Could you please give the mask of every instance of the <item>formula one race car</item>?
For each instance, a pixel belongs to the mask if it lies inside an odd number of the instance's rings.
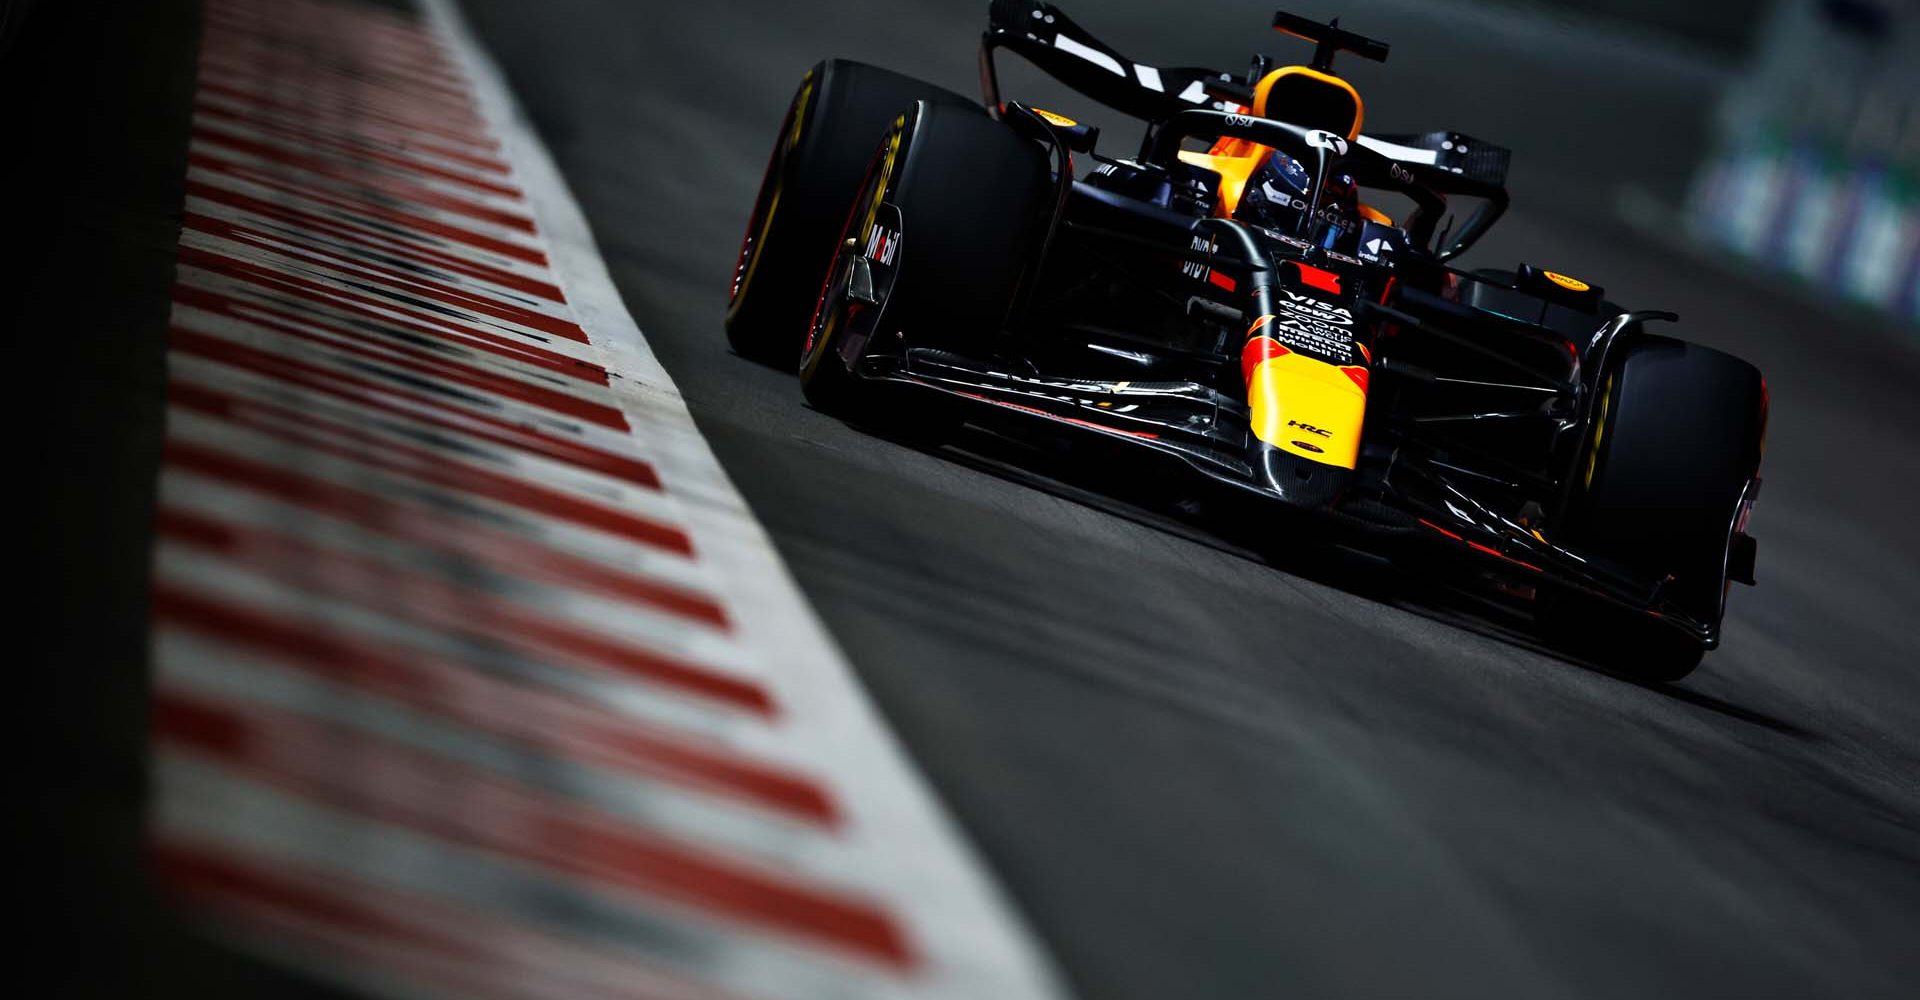
[[[1659,680],[1682,677],[1718,644],[1729,581],[1752,583],[1757,545],[1745,531],[1756,493],[1769,398],[1761,374],[1743,359],[1648,331],[1671,313],[1623,310],[1586,281],[1526,264],[1509,271],[1449,267],[1505,211],[1508,150],[1459,133],[1365,135],[1360,95],[1332,69],[1339,52],[1383,62],[1388,45],[1281,11],[1273,27],[1315,45],[1309,64],[1276,67],[1259,55],[1246,75],[1138,63],[1096,40],[1054,6],[1029,0],[994,0],[981,50],[984,103],[866,64],[828,59],[805,75],[780,130],[738,259],[725,324],[738,355],[798,369],[805,396],[816,408],[878,423],[958,410],[1036,433],[1044,429],[1175,461],[1210,482],[1431,554],[1437,548],[1469,561],[1533,604],[1542,627],[1588,657]],[[1097,128],[1001,96],[994,57],[1009,50],[1108,108],[1147,122],[1136,156],[1100,153]]]

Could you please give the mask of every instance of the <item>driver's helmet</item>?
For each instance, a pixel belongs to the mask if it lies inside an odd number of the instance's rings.
[[[1319,218],[1303,230],[1297,228],[1310,207],[1311,172],[1296,159],[1275,149],[1251,175],[1234,214],[1237,219],[1289,234],[1297,233],[1323,247],[1344,252],[1357,240],[1360,222],[1358,190],[1352,175],[1336,174],[1328,178],[1320,203]]]

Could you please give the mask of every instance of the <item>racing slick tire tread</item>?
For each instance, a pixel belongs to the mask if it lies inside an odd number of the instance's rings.
[[[1635,341],[1601,379],[1605,407],[1588,452],[1591,464],[1580,466],[1561,532],[1571,544],[1615,561],[1644,579],[1670,579],[1664,594],[1699,620],[1718,623],[1724,610],[1729,529],[1747,482],[1758,473],[1766,416],[1766,391],[1760,373],[1748,362],[1709,348],[1666,337],[1645,336]],[[1543,595],[1542,617],[1551,630],[1603,664],[1653,681],[1676,681],[1696,667],[1704,651],[1703,643],[1644,613],[1606,606],[1569,593]]]
[[[740,356],[791,371],[798,360],[822,280],[834,252],[832,241],[843,224],[876,140],[897,116],[921,100],[972,110],[984,120],[979,104],[944,88],[864,63],[832,58],[815,65],[803,79],[780,127],[743,241],[724,323],[730,347]]]

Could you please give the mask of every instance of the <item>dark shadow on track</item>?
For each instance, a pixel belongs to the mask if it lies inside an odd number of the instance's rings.
[[[1524,600],[1501,596],[1495,587],[1470,588],[1470,570],[1450,577],[1430,566],[1409,566],[1361,547],[1360,540],[1305,536],[1299,529],[1314,527],[1309,521],[1263,532],[1255,521],[1221,512],[1239,507],[1232,497],[1221,498],[1197,475],[1155,480],[1139,476],[1137,449],[1117,449],[1113,461],[1076,455],[1076,438],[1045,436],[1021,438],[970,422],[943,441],[855,420],[849,425],[864,433],[1199,544],[1301,578],[1520,648],[1672,700],[1798,740],[1818,740],[1818,734],[1802,725],[1676,684],[1648,681],[1540,637]],[[1711,653],[1701,669],[1712,665]]]

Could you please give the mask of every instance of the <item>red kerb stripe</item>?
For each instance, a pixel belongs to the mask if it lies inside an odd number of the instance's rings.
[[[418,299],[430,299],[453,307],[479,313],[535,330],[583,343],[588,340],[584,331],[571,321],[472,294],[438,290],[417,283],[402,287],[367,288],[371,293],[403,303]],[[261,272],[272,275],[274,270],[236,260],[213,251],[184,245],[178,249],[181,262],[212,268]],[[360,275],[347,275],[345,280],[364,288],[373,283],[373,279]]]
[[[661,485],[655,470],[645,461],[608,453],[451,404],[447,397],[413,393],[215,337],[175,327],[170,334],[170,348],[286,383],[303,390],[329,395],[367,409],[533,453],[648,488],[659,489]],[[463,418],[457,422],[392,403],[388,397],[434,407]]]
[[[529,578],[620,599],[648,604],[728,629],[731,621],[718,600],[665,583],[639,576],[514,535],[485,523],[390,499],[242,457],[187,447],[169,450],[170,465],[376,532],[443,552],[472,554],[510,567]]]
[[[561,937],[451,901],[379,887],[332,872],[319,874],[277,858],[268,863],[224,848],[217,853],[169,838],[150,847],[151,865],[169,891],[197,907],[252,932],[267,930],[348,966],[378,967],[389,975],[426,987],[427,993],[490,1000],[522,1000],[529,996],[588,995],[616,1000],[729,1000],[717,990],[687,984],[631,957]]]
[[[156,530],[164,539],[234,560],[254,572],[310,594],[348,602],[383,615],[432,627],[451,636],[481,637],[497,647],[542,662],[666,686],[713,703],[764,716],[775,714],[775,703],[762,685],[710,667],[697,665],[522,608],[497,596],[454,586],[393,567],[334,553],[313,545],[187,515],[177,510],[164,510],[156,517]],[[168,445],[166,456],[172,462],[182,446]]]
[[[540,345],[506,337],[484,330],[462,330],[413,318],[416,314],[397,306],[378,313],[336,300],[322,291],[285,282],[270,285],[260,280],[247,280],[241,290],[247,297],[184,283],[175,285],[173,300],[248,323],[261,314],[321,326],[347,336],[366,337],[368,325],[390,335],[384,339],[416,342],[427,337],[446,345],[445,350],[452,353],[482,351],[555,374],[602,386],[609,384],[605,369],[597,364],[568,356]],[[302,301],[287,304],[288,295]],[[286,311],[290,304],[298,313]]]
[[[302,621],[211,599],[163,583],[155,591],[153,609],[156,621],[266,653],[280,663],[342,685],[372,692],[417,710],[501,736],[544,753],[668,780],[734,798],[813,825],[838,826],[841,816],[823,787],[786,769],[697,745],[574,696],[503,679],[424,652],[399,650],[313,621]]]
[[[631,429],[622,411],[614,406],[585,399],[557,389],[469,365],[440,354],[427,352],[407,345],[373,340],[362,334],[324,336],[273,315],[251,315],[243,319],[258,329],[269,330],[320,349],[329,355],[363,359],[375,365],[400,369],[408,373],[407,380],[420,376],[451,386],[464,386],[616,431]],[[346,359],[345,364],[361,369],[366,366]],[[362,346],[370,341],[379,349]]]
[[[515,476],[497,473],[453,460],[448,454],[401,445],[368,433],[300,414],[254,403],[206,389],[176,383],[168,389],[171,404],[229,421],[238,426],[308,449],[452,491],[498,502],[683,555],[692,555],[691,539],[680,528],[628,511],[544,487]]]
[[[163,690],[155,697],[154,730],[160,741],[198,751],[311,800],[589,881],[675,901],[721,918],[748,923],[899,971],[919,964],[900,928],[876,905],[791,876],[726,859],[505,778],[437,758],[370,735],[253,705],[242,710]]]

